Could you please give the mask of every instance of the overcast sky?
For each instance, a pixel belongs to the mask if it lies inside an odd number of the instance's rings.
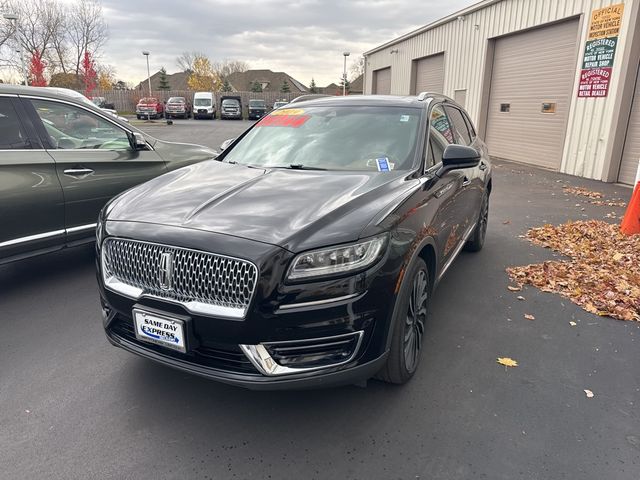
[[[472,4],[475,0],[366,0],[253,0],[184,0],[180,1],[156,0],[103,0],[105,16],[109,26],[110,38],[104,49],[103,60],[116,67],[116,77],[135,84],[146,78],[146,65],[141,50],[150,50],[150,68],[152,73],[164,66],[170,74],[178,71],[175,59],[183,51],[203,51],[213,60],[228,59],[246,60],[252,68],[268,68],[275,71],[284,71],[307,86],[314,77],[318,86],[339,82],[342,73],[343,51],[350,51],[349,63],[366,51],[397,36],[424,25]]]

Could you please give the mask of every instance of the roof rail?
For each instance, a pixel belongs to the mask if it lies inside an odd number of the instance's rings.
[[[418,101],[424,101],[429,97],[433,95],[429,92],[425,91],[426,92],[422,92],[417,96]]]

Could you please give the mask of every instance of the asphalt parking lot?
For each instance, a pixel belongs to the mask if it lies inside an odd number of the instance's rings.
[[[174,479],[269,479],[640,479],[640,324],[593,316],[560,297],[525,287],[522,302],[506,288],[509,282],[504,268],[550,259],[554,255],[519,238],[530,226],[622,214],[622,208],[596,206],[562,192],[563,181],[629,200],[631,190],[498,161],[495,170],[489,229],[483,252],[460,255],[436,291],[427,328],[423,361],[411,383],[399,388],[370,380],[366,388],[350,386],[329,390],[286,392],[254,392],[226,386],[166,368],[108,345],[102,330],[92,248],[78,248],[0,267],[0,479]],[[140,127],[160,138],[215,146],[244,130],[250,122],[188,120]],[[496,363],[496,357],[513,357],[520,366],[508,370]],[[535,314],[535,322],[523,319],[525,313]],[[583,389],[593,390],[595,397],[587,398]]]

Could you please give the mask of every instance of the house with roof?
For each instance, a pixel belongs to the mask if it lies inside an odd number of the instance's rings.
[[[238,92],[251,91],[254,84],[257,83],[261,86],[263,92],[280,92],[281,88],[285,81],[288,83],[290,91],[296,93],[307,93],[308,89],[305,85],[284,72],[274,72],[268,69],[260,69],[258,70],[248,70],[244,72],[238,72],[230,74],[226,79],[233,90]]]
[[[171,89],[168,90],[181,91],[189,90],[188,84],[188,80],[190,73],[185,71],[172,74],[166,74],[166,80]],[[160,85],[161,71],[158,71],[151,76],[151,87],[153,91],[161,90]],[[137,90],[148,90],[148,80],[144,79],[134,88]]]

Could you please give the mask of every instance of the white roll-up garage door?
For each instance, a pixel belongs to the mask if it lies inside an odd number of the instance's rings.
[[[622,160],[618,176],[618,182],[631,185],[634,183],[640,159],[640,70],[639,68],[633,100],[632,109],[627,131],[624,147]]]
[[[373,72],[373,82],[372,86],[374,95],[375,94],[389,95],[391,90],[391,68],[389,67],[383,69],[377,70]]]
[[[486,138],[490,154],[500,158],[527,163],[558,170],[561,164],[563,147],[566,134],[570,98],[577,69],[578,19],[499,38],[495,42],[493,68],[491,82]]]
[[[421,92],[428,92],[443,93],[444,89],[444,54],[438,54],[414,61],[414,85],[413,94],[418,94]]]

